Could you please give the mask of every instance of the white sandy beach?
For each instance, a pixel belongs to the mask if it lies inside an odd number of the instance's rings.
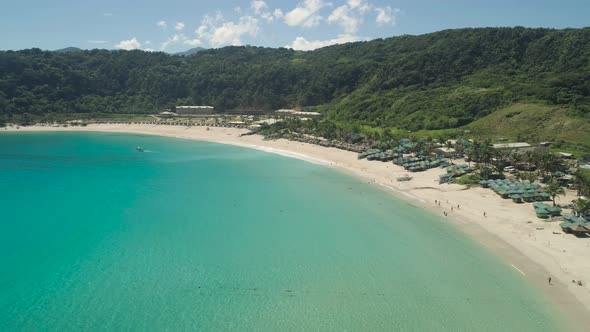
[[[358,160],[355,153],[341,150],[285,140],[268,141],[257,135],[239,136],[248,131],[243,129],[211,127],[189,127],[157,125],[93,124],[86,127],[49,127],[37,126],[5,129],[9,131],[89,131],[120,132],[158,135],[215,142],[242,146],[298,158],[336,168],[387,188],[397,196],[410,201],[417,205],[431,209],[490,249],[513,267],[516,273],[546,291],[548,298],[583,324],[590,324],[590,238],[578,238],[572,235],[562,233],[557,222],[543,222],[536,217],[530,204],[516,204],[509,200],[502,199],[489,189],[475,188],[467,190],[459,185],[437,184],[438,175],[445,171],[434,169],[425,172],[410,174],[415,178],[408,182],[398,182],[394,179],[408,173],[392,163]],[[576,197],[573,192],[561,198],[561,203],[567,203]],[[582,287],[572,283],[572,280],[584,282]],[[551,275],[554,285],[549,285],[547,279]],[[442,202],[440,207],[435,204],[435,199]],[[448,217],[443,217],[443,211],[448,212]],[[487,217],[482,216],[485,210]]]

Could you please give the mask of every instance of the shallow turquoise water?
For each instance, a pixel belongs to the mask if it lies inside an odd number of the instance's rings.
[[[131,330],[294,330],[537,331],[553,331],[562,328],[543,297],[518,274],[433,215],[415,208],[357,180],[318,165],[244,148],[150,136],[89,133],[1,133],[0,140],[0,331]],[[134,150],[136,145],[148,149],[144,154]]]

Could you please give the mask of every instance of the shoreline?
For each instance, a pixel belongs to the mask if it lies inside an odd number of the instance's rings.
[[[259,135],[239,136],[248,130],[222,127],[192,127],[161,125],[117,124],[92,124],[85,127],[57,127],[37,126],[16,128],[12,127],[5,130],[12,132],[111,132],[156,135],[234,145],[282,155],[329,167],[359,178],[379,187],[398,198],[433,212],[483,246],[513,268],[516,273],[534,284],[556,308],[560,310],[561,316],[575,320],[574,326],[590,326],[590,289],[584,277],[590,276],[590,238],[580,238],[562,233],[557,223],[542,222],[537,219],[532,208],[526,204],[518,205],[500,198],[490,190],[479,188],[466,189],[459,185],[441,185],[435,182],[442,170],[434,169],[420,173],[413,173],[414,179],[409,182],[396,182],[394,178],[407,174],[405,170],[391,163],[371,162],[357,159],[356,153],[342,150],[287,140],[266,141]],[[584,286],[572,285],[572,280],[583,280]],[[547,276],[553,277],[553,286],[547,283]],[[571,197],[563,197],[562,202],[567,202]],[[444,210],[449,217],[441,216]],[[483,210],[489,215],[484,219]],[[440,206],[433,203],[440,200]]]

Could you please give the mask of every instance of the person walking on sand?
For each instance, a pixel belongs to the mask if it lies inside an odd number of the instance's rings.
[[[552,278],[550,277],[548,277],[548,284],[551,285],[552,285]]]
[[[483,215],[485,218],[486,216],[486,212],[484,210]]]

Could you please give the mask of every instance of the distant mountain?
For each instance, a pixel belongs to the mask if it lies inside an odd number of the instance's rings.
[[[183,52],[173,53],[173,55],[182,56],[190,56],[207,49],[200,47],[195,47]]]
[[[65,48],[56,50],[53,52],[58,52],[63,53],[72,52],[83,51],[83,49],[75,47],[67,47]]]

